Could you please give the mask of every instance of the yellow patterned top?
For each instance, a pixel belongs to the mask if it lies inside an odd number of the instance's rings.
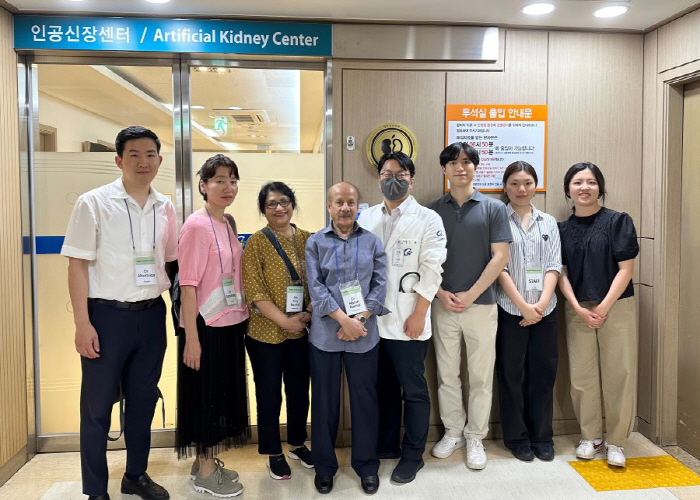
[[[259,342],[278,344],[288,339],[296,339],[305,336],[306,332],[291,333],[284,330],[271,320],[267,318],[254,307],[253,303],[257,301],[272,301],[283,313],[286,309],[286,288],[291,282],[286,266],[272,244],[262,232],[258,231],[248,239],[243,255],[243,280],[246,300],[250,309],[250,316],[248,335]],[[305,267],[305,245],[311,233],[297,228],[294,238],[290,239],[273,230],[283,250],[287,255],[303,282],[304,288],[304,302],[307,307],[310,302]]]

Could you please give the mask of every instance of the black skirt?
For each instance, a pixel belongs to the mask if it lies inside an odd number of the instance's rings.
[[[186,338],[184,329],[178,329],[178,370],[176,446],[179,459],[192,454],[209,456],[211,450],[214,456],[231,447],[239,447],[245,445],[251,436],[249,423],[244,340],[248,321],[225,327],[208,327],[201,316],[196,319],[201,350],[200,370],[193,370],[182,363]]]

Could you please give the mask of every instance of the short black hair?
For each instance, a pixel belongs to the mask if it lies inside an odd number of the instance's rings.
[[[228,168],[231,176],[235,177],[238,181],[240,178],[238,168],[234,161],[222,154],[217,154],[207,159],[197,173],[201,181],[207,182],[207,181],[215,176],[217,168],[222,166]],[[207,201],[207,196],[198,185],[198,189],[204,200]]]
[[[533,177],[536,186],[538,183],[538,177],[536,171],[532,165],[527,162],[521,161],[516,161],[507,166],[503,174],[502,183],[505,188],[505,186],[509,177],[514,174],[522,171]]]
[[[271,181],[262,186],[258,195],[258,204],[259,212],[264,215],[265,211],[265,204],[267,196],[270,192],[277,192],[287,197],[290,201],[293,209],[297,208],[295,192],[284,182],[275,181]]]
[[[570,198],[569,186],[574,176],[580,172],[587,169],[592,172],[598,185],[599,191],[598,199],[600,199],[604,204],[607,193],[605,187],[605,179],[599,167],[591,162],[580,162],[571,166],[566,173],[564,177],[564,192],[566,198]],[[571,208],[575,213],[575,206]]]
[[[117,154],[120,158],[123,157],[123,154],[126,143],[131,140],[146,138],[153,140],[156,145],[157,153],[160,153],[161,143],[157,135],[149,129],[141,126],[129,126],[118,133],[115,142],[115,147]]]
[[[377,169],[378,173],[381,173],[383,167],[386,162],[390,160],[395,160],[403,170],[407,170],[409,173],[412,179],[415,175],[415,166],[413,162],[409,156],[402,152],[391,152],[383,155],[380,159],[377,165]]]
[[[460,152],[464,152],[472,164],[476,167],[480,161],[478,152],[466,142],[455,142],[446,147],[440,154],[440,164],[443,168],[448,163],[455,160],[460,156]]]

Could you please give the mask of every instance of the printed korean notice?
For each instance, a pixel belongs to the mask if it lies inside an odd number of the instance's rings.
[[[545,192],[546,183],[547,105],[488,105],[458,104],[446,106],[446,145],[456,142],[466,142],[478,151],[480,162],[476,170],[473,183],[475,187],[482,191],[502,191],[502,180],[503,174],[508,165],[515,161],[525,161],[534,167],[538,175],[537,192]],[[446,190],[450,190],[446,179]]]

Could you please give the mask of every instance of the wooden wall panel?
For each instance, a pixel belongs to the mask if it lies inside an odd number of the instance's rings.
[[[13,47],[13,28],[12,15],[0,8],[0,131],[0,210],[3,220],[0,226],[0,268],[2,272],[0,283],[0,302],[2,306],[0,317],[0,467],[5,464],[27,445],[27,424],[26,383],[22,291],[22,263],[19,152],[17,78],[17,59]]]
[[[691,62],[700,59],[700,9],[689,13],[674,21],[658,28],[658,55],[659,73]]]
[[[641,205],[641,186],[643,39],[643,35],[578,33],[574,32],[550,32],[549,44],[548,102],[549,110],[548,173],[547,182],[548,188],[547,211],[560,221],[571,213],[562,191],[563,178],[567,169],[576,162],[590,161],[598,165],[606,177],[608,196],[606,205],[614,209],[629,212],[639,228]]]
[[[646,35],[644,39],[643,99],[643,141],[642,164],[642,187],[641,224],[638,224],[639,236],[653,238],[655,225],[654,206],[653,200],[658,186],[656,176],[657,167],[656,156],[657,140],[656,133],[658,124],[656,118],[657,114],[657,97],[656,84],[658,76],[658,54],[657,45],[658,39],[657,30]]]
[[[413,194],[420,203],[425,204],[436,199],[443,194],[443,180],[438,159],[444,142],[445,71],[401,71],[343,70],[343,100],[342,135],[333,142],[343,149],[342,158],[342,179],[357,185],[360,190],[363,203],[376,204],[382,200],[378,184],[376,167],[370,164],[366,157],[365,144],[369,135],[376,127],[386,123],[399,123],[412,131],[417,140],[416,174]],[[355,151],[345,150],[345,138],[352,134],[356,140]]]

